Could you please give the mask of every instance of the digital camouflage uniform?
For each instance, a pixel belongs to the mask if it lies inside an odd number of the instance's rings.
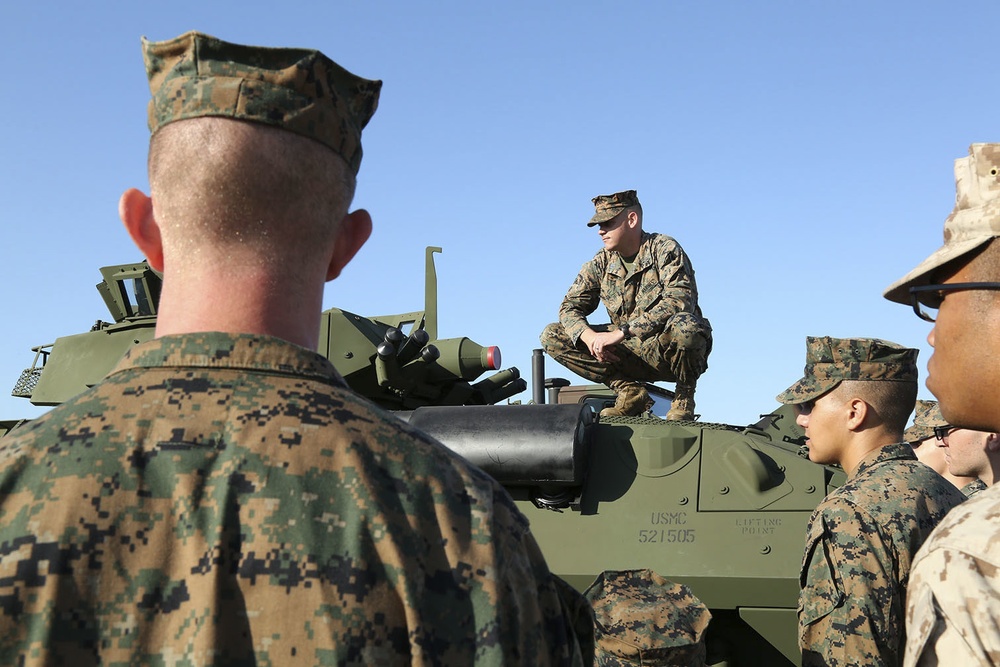
[[[976,496],[989,488],[989,487],[982,479],[977,479],[961,487],[961,491],[968,499]]]
[[[830,493],[815,509],[808,524],[806,544],[800,575],[799,640],[804,666],[891,666],[901,664],[905,633],[904,623],[906,590],[912,558],[931,531],[950,509],[966,500],[959,490],[929,467],[918,461],[910,446],[903,442],[880,447],[866,455],[844,484]],[[807,337],[807,359],[803,378],[777,397],[781,403],[799,404],[818,399],[846,380],[917,383],[916,351],[880,339],[841,339],[829,337]]]
[[[640,247],[634,260],[633,271],[629,275],[619,252],[603,249],[584,265],[561,304],[558,322],[546,326],[540,337],[543,348],[550,356],[571,371],[593,382],[614,386],[618,382],[667,381],[693,385],[705,370],[712,345],[712,328],[700,311],[694,270],[685,252],[673,238],[662,234],[643,232]],[[631,335],[615,347],[618,362],[600,362],[592,355],[580,338],[588,326],[598,332],[619,329],[627,322]],[[614,195],[593,198],[600,216],[603,200],[615,198],[607,208],[607,215],[626,210],[625,204],[638,205],[634,190]],[[590,325],[587,318],[603,302],[611,319],[611,325]]]
[[[168,336],[134,347],[104,381],[2,439],[0,460],[0,664],[234,665],[583,664],[593,649],[592,616],[585,599],[550,574],[524,519],[500,484],[431,438],[353,394],[325,357],[276,338],[246,334],[190,333]],[[220,116],[294,131],[332,148],[355,173],[361,160],[361,130],[376,107],[380,83],[357,78],[317,51],[233,45],[196,32],[164,42],[142,42],[152,94],[148,120],[153,133],[167,123],[202,116]]]
[[[946,513],[965,499],[961,492],[925,464],[918,462],[909,445],[902,443],[878,449],[863,460],[847,483],[830,493],[811,515],[800,580],[802,588],[799,607],[800,637],[804,665],[858,666],[899,665],[902,659],[906,589],[911,563],[915,552]]]
[[[989,488],[984,481],[980,479],[976,479],[961,488],[962,493],[968,498],[975,496]]]
[[[0,459],[0,664],[357,664],[580,664],[559,592],[519,510],[498,483],[433,440],[352,393],[324,356],[275,338],[211,333],[168,336],[134,347],[103,382],[4,438]]]
[[[585,593],[593,608],[596,620],[596,642],[595,667],[669,666],[703,667],[706,663],[706,648],[704,636],[711,619],[710,611],[686,586],[669,581],[650,570],[603,571]]]
[[[1000,534],[1000,493],[994,485],[949,514],[920,550],[914,563],[907,614],[908,639],[905,663],[908,667],[939,665],[1000,665]],[[931,284],[938,269],[950,263],[962,266],[972,254],[1000,236],[1000,143],[977,143],[970,146],[968,156],[955,160],[954,169],[956,188],[955,207],[944,222],[943,244],[915,268],[884,290],[885,299],[907,305],[911,304],[910,288]]]

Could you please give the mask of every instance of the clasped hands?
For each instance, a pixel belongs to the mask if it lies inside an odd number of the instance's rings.
[[[624,333],[619,330],[615,330],[607,332],[596,332],[592,330],[588,330],[581,335],[581,339],[587,345],[590,352],[599,362],[615,362],[619,360],[618,356],[614,351],[614,347],[624,339]]]

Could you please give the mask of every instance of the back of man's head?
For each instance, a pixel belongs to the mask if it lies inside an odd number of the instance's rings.
[[[143,53],[150,85],[149,124],[152,133],[149,166],[154,212],[171,266],[183,266],[189,258],[202,263],[224,257],[235,264],[267,260],[288,267],[297,266],[308,256],[324,253],[353,196],[355,175],[362,159],[361,132],[376,108],[381,82],[358,78],[316,50],[256,47],[234,44],[194,31],[160,43],[143,40]]]
[[[147,117],[151,134],[149,161],[151,197],[131,188],[123,194],[118,212],[133,239],[153,267],[164,272],[157,322],[156,336],[203,331],[226,331],[271,335],[315,348],[324,283],[336,277],[369,237],[372,219],[364,210],[348,211],[362,157],[361,133],[376,109],[382,83],[353,75],[316,50],[238,45],[192,31],[171,40],[141,43],[151,94]]]
[[[215,261],[222,257],[233,263],[268,262],[288,270],[313,256],[320,257],[329,250],[338,223],[346,213],[354,192],[355,177],[341,157],[316,141],[270,126],[207,116],[169,124],[151,138],[149,169],[154,211],[172,267],[183,267],[189,262]]]

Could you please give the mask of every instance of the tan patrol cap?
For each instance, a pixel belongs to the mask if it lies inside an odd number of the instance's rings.
[[[640,205],[635,190],[628,190],[609,195],[600,195],[593,198],[592,201],[595,206],[596,212],[586,225],[590,227],[607,221],[612,219],[620,213],[632,207]]]
[[[148,122],[151,134],[173,121],[208,116],[216,116],[271,125],[318,141],[340,154],[356,175],[362,158],[361,132],[376,110],[382,82],[360,78],[344,69],[319,51],[294,48],[272,48],[234,44],[197,32],[189,32],[170,40],[154,42],[142,39],[143,54],[152,95],[148,111]]]
[[[970,145],[970,156],[955,160],[956,202],[954,209],[944,223],[944,244],[908,274],[888,287],[883,294],[890,301],[906,304],[910,303],[909,288],[930,283],[932,272],[946,264],[978,248],[1000,234],[1000,143],[979,143]]]

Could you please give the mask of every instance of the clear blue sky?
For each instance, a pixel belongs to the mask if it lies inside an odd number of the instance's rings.
[[[687,250],[696,268],[703,310],[715,327],[715,351],[697,392],[697,410],[704,420],[746,424],[775,406],[774,396],[802,375],[806,335],[871,336],[921,348],[921,371],[929,358],[928,325],[880,296],[883,289],[940,245],[942,224],[954,201],[953,163],[973,142],[998,141],[996,54],[991,29],[1000,22],[1000,2],[716,2],[305,2],[36,2],[7,5],[1,25],[0,207],[6,251],[0,269],[5,317],[0,342],[0,418],[35,416],[42,411],[8,395],[20,371],[32,362],[30,347],[85,330],[108,315],[96,290],[98,267],[140,259],[117,220],[117,197],[129,186],[146,190],[147,92],[139,36],[159,41],[195,29],[235,42],[317,48],[361,76],[385,80],[380,107],[364,134],[365,153],[355,205],[371,211],[375,235],[340,279],[328,286],[324,304],[367,315],[422,308],[423,247],[439,244],[440,335],[502,346],[504,362],[530,374],[531,352],[578,270],[600,247],[595,231],[586,227],[594,195],[635,188],[644,206],[646,229],[674,235]],[[547,374],[572,377],[550,360]]]

